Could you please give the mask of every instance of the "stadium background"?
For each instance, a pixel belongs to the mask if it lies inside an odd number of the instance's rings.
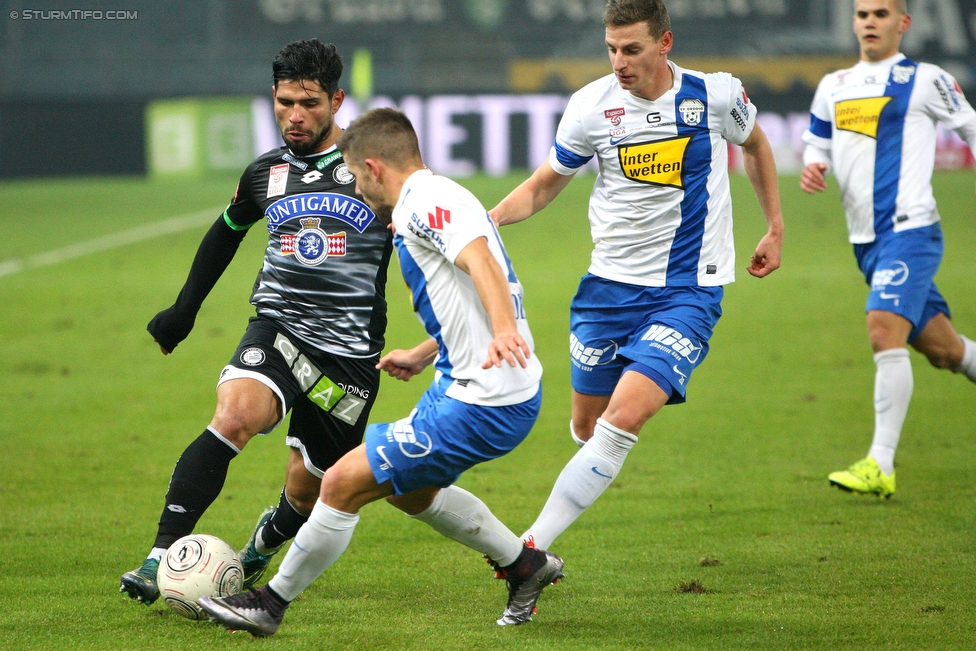
[[[349,120],[365,106],[397,103],[417,123],[428,163],[439,172],[460,176],[482,171],[495,175],[537,164],[547,152],[560,113],[570,92],[609,71],[600,20],[604,0],[139,0],[64,2],[18,0],[0,3],[0,178],[81,174],[198,173],[209,170],[240,170],[254,155],[277,144],[268,98],[271,59],[285,42],[312,36],[336,43],[347,64],[342,86],[353,91],[339,121]],[[781,171],[795,171],[808,107],[816,83],[825,72],[855,62],[856,43],[850,31],[851,0],[670,0],[669,5],[677,41],[671,59],[689,68],[729,71],[743,79],[774,145]],[[976,0],[915,0],[911,4],[914,22],[902,48],[907,55],[940,64],[954,74],[971,97],[976,84]],[[940,167],[951,168],[971,164],[971,155],[952,134],[940,133]]]

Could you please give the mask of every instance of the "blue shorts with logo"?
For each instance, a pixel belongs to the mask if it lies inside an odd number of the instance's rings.
[[[431,486],[443,488],[452,485],[462,473],[477,464],[503,456],[515,448],[528,435],[536,420],[541,406],[541,390],[531,399],[515,405],[500,407],[473,405],[448,397],[445,393],[452,380],[443,377],[430,386],[409,416],[393,423],[372,424],[367,427],[365,435],[366,452],[374,477],[379,485],[391,480],[397,496]]]
[[[871,289],[866,304],[866,312],[878,310],[899,314],[913,325],[908,341],[912,342],[935,315],[941,313],[951,317],[948,305],[936,286],[933,279],[941,263],[944,246],[942,230],[939,222],[929,226],[889,234],[874,242],[854,245],[854,251],[859,267]]]
[[[686,388],[692,373],[706,357],[714,327],[722,315],[721,302],[725,290],[721,287],[646,287],[611,281],[587,273],[582,279],[571,305],[570,324],[570,343],[572,387],[581,394],[604,396],[611,395],[623,373],[628,370],[639,372],[658,384],[669,396],[668,405],[685,402]]]

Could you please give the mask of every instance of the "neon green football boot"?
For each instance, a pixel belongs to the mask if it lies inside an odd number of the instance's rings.
[[[864,494],[874,494],[881,498],[890,498],[895,491],[896,486],[895,479],[895,471],[890,475],[885,474],[881,469],[875,459],[869,456],[855,463],[846,470],[831,473],[828,478],[830,484],[846,491]]]

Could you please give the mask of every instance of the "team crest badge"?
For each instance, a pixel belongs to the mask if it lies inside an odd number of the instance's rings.
[[[355,181],[355,177],[349,170],[345,163],[341,163],[336,166],[333,172],[333,178],[338,184],[347,185]]]
[[[299,220],[303,228],[294,235],[281,235],[281,254],[286,255],[293,254],[301,264],[308,266],[317,266],[330,256],[344,256],[346,252],[346,232],[328,234],[320,228],[321,218],[307,218]]]
[[[897,65],[892,67],[892,82],[900,84],[905,84],[909,82],[916,68],[909,66],[901,66]]]
[[[696,126],[701,122],[705,111],[705,105],[700,99],[689,98],[683,100],[679,106],[678,109],[683,121],[690,126]]]

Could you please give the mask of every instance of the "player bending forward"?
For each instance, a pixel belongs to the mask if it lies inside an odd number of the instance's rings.
[[[890,497],[895,491],[894,457],[913,390],[913,375],[907,344],[924,354],[934,367],[962,372],[976,383],[976,344],[954,331],[948,306],[933,280],[943,255],[943,237],[931,184],[934,163],[937,120],[958,132],[976,154],[976,115],[953,78],[937,66],[911,61],[898,51],[902,36],[911,24],[905,0],[856,0],[853,28],[860,44],[860,62],[852,68],[829,74],[821,81],[811,107],[811,127],[804,135],[806,146],[801,186],[808,194],[826,189],[825,176],[832,166],[840,188],[855,256],[870,288],[866,306],[868,335],[876,366],[874,395],[875,429],[868,456],[845,470],[829,474],[829,483],[848,491]]]
[[[475,196],[452,181],[432,174],[424,167],[413,127],[403,113],[390,109],[376,109],[355,120],[337,142],[363,196],[380,220],[392,224],[402,272],[411,290],[414,305],[431,337],[411,350],[395,350],[380,358],[378,368],[401,380],[408,380],[433,363],[436,370],[434,382],[408,417],[394,423],[368,426],[364,443],[344,456],[323,477],[319,499],[271,581],[260,589],[224,598],[201,598],[198,604],[214,619],[229,629],[246,630],[259,637],[275,633],[290,602],[338,559],[348,545],[363,505],[382,498],[443,534],[488,556],[499,575],[508,580],[509,599],[498,625],[527,623],[543,588],[563,576],[561,558],[528,545],[499,521],[479,498],[452,484],[469,467],[507,454],[526,437],[540,412],[542,367],[533,354],[532,338],[522,307],[523,292],[492,221]]]

